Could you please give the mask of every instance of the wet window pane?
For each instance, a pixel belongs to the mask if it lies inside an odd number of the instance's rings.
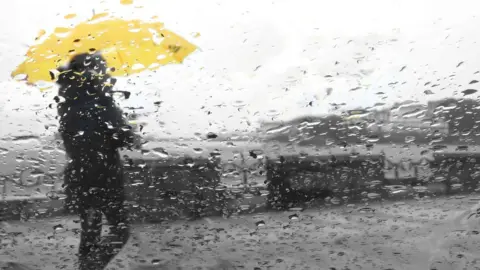
[[[431,1],[241,1],[185,1],[121,0],[80,2],[71,0],[39,1],[17,0],[3,6],[4,25],[0,27],[0,81],[2,92],[0,110],[0,269],[419,269],[479,269],[478,242],[480,158],[478,85],[480,81],[476,27],[480,23],[475,2]]]

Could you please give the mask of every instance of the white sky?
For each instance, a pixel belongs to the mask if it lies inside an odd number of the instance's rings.
[[[114,15],[142,19],[157,15],[167,28],[181,34],[200,46],[201,50],[191,55],[183,65],[161,67],[156,73],[145,73],[119,82],[118,88],[131,91],[134,95],[128,104],[153,109],[153,101],[162,100],[164,105],[148,119],[150,124],[144,130],[160,137],[191,137],[195,132],[253,130],[259,119],[275,118],[275,120],[287,119],[304,114],[324,114],[331,110],[330,103],[346,103],[345,109],[409,99],[424,103],[428,100],[446,97],[468,88],[468,82],[474,79],[480,80],[480,75],[472,74],[480,68],[480,18],[475,17],[479,7],[478,1],[388,0],[272,0],[184,0],[180,1],[136,0],[134,6],[121,6],[118,0],[99,1],[57,0],[17,0],[1,7],[0,16],[4,21],[0,26],[0,87],[3,92],[0,102],[0,138],[10,135],[45,134],[45,124],[55,124],[54,109],[45,109],[52,100],[55,90],[42,95],[39,90],[11,80],[10,73],[23,59],[24,54],[40,29],[44,29],[49,33],[55,26],[63,26],[88,18],[94,9],[98,13],[109,9]],[[424,88],[424,83],[439,80],[437,88]],[[62,16],[75,12],[79,17],[67,21]],[[192,38],[192,32],[200,32],[200,38]],[[433,90],[433,95],[423,94],[426,89]],[[325,90],[333,87],[331,95],[327,96]],[[359,86],[363,88],[354,92],[348,90]],[[387,85],[396,81],[400,82],[394,87]],[[55,127],[46,132],[51,135]],[[314,106],[306,107],[311,100]],[[165,122],[161,127],[156,121]],[[213,112],[208,117],[206,110]],[[463,65],[456,67],[463,60]]]

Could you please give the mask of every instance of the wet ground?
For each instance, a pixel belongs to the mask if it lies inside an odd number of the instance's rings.
[[[480,196],[461,196],[452,198],[412,200],[405,202],[379,203],[368,206],[356,205],[310,210],[269,213],[232,217],[228,219],[211,218],[188,222],[184,221],[150,225],[134,225],[134,236],[109,269],[307,269],[406,269],[416,270],[427,269],[480,269],[480,255],[477,251],[480,243],[480,234],[476,229],[478,217],[474,215],[465,223],[452,224],[454,218],[479,202]],[[0,230],[0,262],[14,262],[35,269],[73,269],[78,238],[78,222],[73,217],[41,220],[33,222],[2,222]]]

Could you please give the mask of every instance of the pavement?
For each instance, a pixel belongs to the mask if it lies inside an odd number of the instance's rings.
[[[390,202],[324,207],[302,211],[295,209],[291,211],[259,213],[246,215],[234,215],[228,218],[214,217],[191,221],[178,220],[155,224],[138,224],[133,226],[134,236],[108,269],[270,269],[274,270],[307,269],[386,269],[409,270],[432,269],[442,270],[451,269],[480,269],[480,256],[477,251],[480,243],[480,236],[474,225],[480,223],[480,218],[475,216],[469,224],[465,218],[455,223],[455,218],[479,203],[479,195],[432,199],[422,198],[400,202]],[[74,269],[76,249],[78,245],[79,224],[75,217],[58,217],[28,221],[5,221],[0,224],[0,261],[8,269]]]

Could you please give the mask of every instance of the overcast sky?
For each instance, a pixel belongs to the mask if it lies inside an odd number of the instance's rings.
[[[39,90],[11,80],[10,72],[18,65],[40,29],[44,29],[49,33],[57,26],[66,26],[85,20],[95,12],[109,11],[116,16],[144,19],[157,15],[167,28],[181,34],[199,46],[200,50],[190,56],[184,64],[163,67],[159,70],[120,80],[118,88],[131,91],[133,96],[128,105],[144,107],[154,112],[153,101],[163,101],[162,107],[150,116],[145,131],[163,137],[191,137],[195,132],[249,130],[256,128],[260,119],[287,119],[304,114],[321,114],[332,112],[332,103],[346,103],[340,109],[372,106],[379,103],[391,104],[396,101],[412,100],[424,103],[428,100],[451,96],[467,88],[471,80],[480,78],[473,73],[480,69],[480,18],[475,17],[479,7],[478,1],[388,0],[338,0],[334,1],[314,0],[188,0],[176,1],[138,0],[129,6],[121,6],[119,0],[98,1],[56,0],[17,0],[1,7],[0,16],[5,21],[0,27],[0,87],[3,93],[0,102],[1,129],[0,138],[10,135],[49,134],[56,128],[45,129],[45,125],[55,125],[55,110],[46,108],[55,94],[53,90],[42,95]],[[77,18],[70,20],[63,19],[69,13],[77,13]],[[440,85],[434,88],[423,86],[429,81]],[[200,37],[194,38],[192,33],[200,32]],[[434,94],[425,95],[424,90],[430,90]]]

